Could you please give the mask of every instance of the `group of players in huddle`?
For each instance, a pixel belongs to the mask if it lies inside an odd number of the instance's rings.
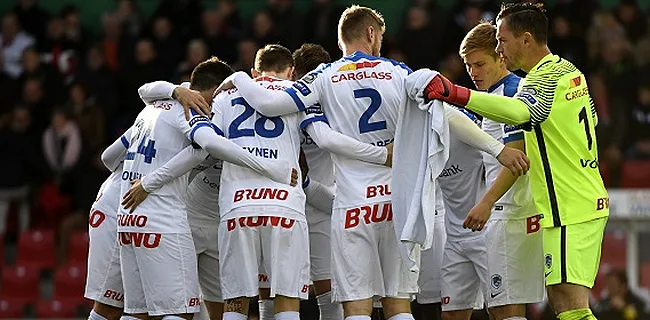
[[[212,57],[194,68],[189,84],[176,85],[161,81],[144,84],[138,91],[146,106],[126,132],[102,153],[103,162],[112,173],[101,187],[90,214],[90,243],[86,297],[96,302],[88,319],[191,319],[204,303],[211,319],[247,320],[249,298],[259,296],[260,319],[299,320],[299,302],[314,290],[322,319],[369,320],[375,297],[380,300],[386,320],[411,320],[410,299],[428,307],[430,316],[453,320],[468,320],[473,309],[487,307],[497,320],[526,318],[525,304],[543,301],[545,268],[547,284],[575,283],[566,279],[566,270],[557,271],[558,282],[549,283],[554,255],[544,252],[542,234],[544,213],[537,208],[531,189],[523,125],[509,125],[487,111],[482,121],[465,108],[478,93],[454,85],[433,70],[412,71],[404,64],[379,56],[385,26],[381,15],[368,7],[351,6],[341,15],[338,31],[343,58],[332,62],[328,53],[318,45],[306,44],[293,53],[278,44],[268,45],[258,51],[251,77]],[[440,114],[449,127],[448,159],[435,178],[435,213],[432,246],[423,250],[415,270],[400,254],[400,237],[393,226],[393,217],[404,213],[392,211],[391,198],[409,196],[391,191],[394,138],[409,92],[416,92],[425,106],[435,100],[447,101]],[[461,44],[459,53],[478,90],[531,102],[528,122],[540,122],[536,93],[520,90],[522,79],[510,72],[505,55],[497,53],[497,43],[516,33],[482,22],[470,31]],[[500,14],[501,28],[515,27],[518,13],[544,14],[539,7],[519,4]],[[545,39],[534,38],[530,45],[546,47]],[[579,308],[554,305],[559,313]],[[410,80],[415,76],[428,78],[425,83]],[[560,319],[592,319],[580,316]]]

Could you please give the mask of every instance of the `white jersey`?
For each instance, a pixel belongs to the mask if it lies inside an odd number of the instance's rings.
[[[219,199],[220,180],[222,171],[222,161],[218,159],[216,163],[198,173],[192,180],[187,187],[186,198],[186,202],[189,224],[199,226],[207,224],[211,224],[218,226],[220,219],[219,207],[218,203]]]
[[[315,70],[294,83],[292,87],[286,90],[300,110],[322,106],[323,115],[312,119],[328,122],[333,130],[363,142],[379,146],[383,146],[393,141],[398,115],[398,110],[405,98],[404,81],[411,70],[403,64],[388,59],[372,56],[358,51],[333,63],[321,65]],[[332,158],[334,162],[337,188],[337,193],[334,203],[334,208],[346,208],[390,200],[390,189],[391,169],[381,165],[372,164],[339,156],[333,154]]]
[[[478,232],[474,232],[470,229],[463,229],[463,223],[468,213],[482,196],[484,192],[483,177],[484,172],[482,155],[480,151],[460,141],[451,134],[450,139],[449,157],[445,166],[438,178],[438,183],[442,192],[445,206],[445,226],[447,238],[451,240],[455,240],[473,238],[482,234]],[[467,115],[476,120],[474,116],[464,111]]]
[[[329,187],[334,185],[335,178],[334,177],[334,169],[330,153],[319,148],[309,135],[303,129],[303,138],[301,143],[309,168],[309,174],[310,178],[321,183],[322,184]]]
[[[528,175],[523,175],[517,179],[511,188],[496,202],[492,212],[491,219],[524,219],[536,213],[530,188]],[[505,144],[512,141],[523,140],[523,126],[513,126],[493,121],[485,118],[482,124],[482,129],[491,136],[497,140]],[[521,78],[512,73],[502,79],[490,88],[488,92],[492,94],[508,96],[510,97],[514,96],[521,82]],[[486,172],[486,184],[488,188],[495,182],[499,172],[504,167],[493,157],[484,153],[483,156]]]
[[[193,113],[192,119],[188,122],[185,117],[183,107],[177,102],[173,100],[161,100],[148,105],[140,112],[131,130],[130,137],[126,137],[127,152],[122,173],[121,194],[125,193],[130,187],[132,181],[143,177],[161,167],[177,154],[191,143],[195,130],[201,127],[214,127],[208,118]],[[138,232],[177,233],[190,231],[187,219],[184,198],[188,182],[188,174],[185,174],[153,192],[138,206],[133,214],[121,206],[118,218],[118,232]]]
[[[224,136],[256,156],[289,163],[295,168],[299,168],[298,160],[301,136],[300,129],[301,122],[307,120],[304,111],[278,117],[266,117],[256,112],[238,92],[237,88],[218,94],[213,103],[214,123],[218,129],[222,129]],[[219,203],[221,210],[221,220],[227,219],[228,214],[234,209],[244,206],[278,206],[293,210],[295,216],[287,217],[304,221],[305,195],[301,186],[293,187],[273,181],[249,169],[225,162],[223,166]],[[267,77],[255,79],[262,86],[270,90],[283,90],[290,86],[293,82]],[[256,215],[254,210],[249,212]]]
[[[115,171],[111,173],[107,179],[102,184],[99,190],[95,201],[92,206],[91,211],[97,210],[107,215],[116,217],[121,198],[121,188],[122,164]]]

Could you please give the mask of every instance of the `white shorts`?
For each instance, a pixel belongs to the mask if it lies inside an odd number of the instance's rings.
[[[196,254],[191,233],[166,233],[162,234],[150,233],[120,233],[120,254],[125,294],[124,313],[131,314],[147,313],[151,316],[174,315],[200,312],[200,304]]]
[[[100,303],[123,309],[124,303],[124,291],[123,287],[120,263],[120,248],[117,236],[117,217],[114,215],[107,215],[98,210],[91,210],[90,218],[89,237],[88,270],[84,297]]]
[[[420,291],[417,295],[417,303],[422,304],[441,303],[441,271],[443,254],[443,250],[446,240],[446,235],[444,217],[435,217],[434,228],[434,237],[432,247],[421,252],[421,263],[420,272],[418,280],[418,284]]]
[[[331,279],[331,239],[330,235],[331,231],[331,213],[326,213],[317,209],[310,205],[306,205],[306,215],[309,231],[310,254],[311,280],[315,281]]]
[[[418,291],[417,283],[418,273],[411,272],[402,260],[399,250],[392,219],[392,210],[390,202],[381,202],[349,209],[335,209],[332,216],[332,301],[339,302],[362,300],[376,296],[408,299]]]
[[[269,284],[271,297],[278,295],[303,299],[307,299],[309,292],[309,259],[308,230],[306,221],[302,221],[274,216],[247,216],[251,208],[240,208],[233,210],[228,214],[239,218],[228,219],[220,223],[219,230],[220,277],[222,281],[222,295],[224,300],[240,297],[250,297],[257,296],[260,286],[260,278],[264,276]]]
[[[535,303],[543,301],[544,295],[544,276],[543,243],[542,232],[540,228],[530,228],[530,234],[526,218],[519,220],[488,220],[486,240],[489,245],[487,250],[488,264],[488,273],[490,277],[489,294],[486,298],[489,307],[517,304]]]
[[[441,284],[442,304],[442,311],[453,311],[471,309],[482,309],[484,304],[483,296],[487,293],[487,250],[484,236],[482,235],[472,239],[464,240],[451,240],[448,238],[444,247],[441,272],[442,280]]]
[[[223,302],[219,272],[218,228],[217,224],[194,225],[190,222],[190,227],[195,248],[197,254],[198,274],[198,279],[200,286],[203,300],[214,302]]]

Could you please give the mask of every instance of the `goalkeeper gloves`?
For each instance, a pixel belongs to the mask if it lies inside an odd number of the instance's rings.
[[[438,74],[428,84],[424,91],[425,98],[429,100],[437,99],[456,105],[463,107],[467,105],[470,97],[471,89],[456,85],[440,74]]]

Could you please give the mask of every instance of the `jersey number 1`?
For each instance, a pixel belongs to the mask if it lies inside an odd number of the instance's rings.
[[[586,107],[583,107],[580,112],[579,115],[579,123],[584,121],[584,126],[587,142],[588,149],[591,151],[592,150],[593,138],[592,138],[589,126],[588,116],[587,112]]]
[[[359,129],[360,133],[365,133],[385,129],[387,128],[386,121],[382,121],[370,122],[370,118],[376,113],[381,105],[382,101],[381,95],[377,90],[370,88],[366,88],[362,89],[358,89],[353,91],[355,99],[366,98],[370,98],[370,104],[368,108],[364,111],[359,120]]]

